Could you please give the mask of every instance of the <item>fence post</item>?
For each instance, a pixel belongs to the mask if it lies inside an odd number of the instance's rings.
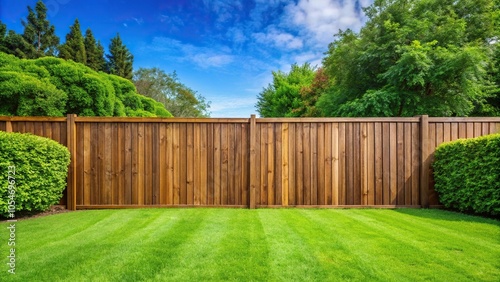
[[[250,186],[249,193],[250,193],[249,197],[250,201],[249,206],[250,209],[256,209],[256,183],[257,179],[256,174],[256,147],[255,149],[256,143],[256,116],[251,114],[250,123],[250,141],[249,139],[250,145],[250,162],[249,166],[250,172]]]
[[[423,114],[420,118],[420,150],[421,154],[420,159],[420,201],[421,207],[428,208],[429,206],[429,199],[428,195],[429,185],[429,177],[430,165],[428,143],[429,145],[428,138],[428,116]]]
[[[67,189],[67,210],[76,210],[76,149],[76,127],[75,122],[76,114],[67,114],[67,147],[69,150],[71,159],[68,172]]]
[[[5,131],[9,133],[12,132],[12,124],[10,119],[6,121],[6,129]]]

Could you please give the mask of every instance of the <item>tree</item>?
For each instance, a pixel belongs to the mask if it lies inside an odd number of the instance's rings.
[[[8,53],[9,51],[7,47],[6,46],[7,28],[5,24],[4,23],[0,21],[0,52]]]
[[[365,9],[368,20],[358,35],[350,30],[342,31],[336,35],[336,40],[330,44],[328,53],[323,62],[326,71],[332,82],[332,86],[321,97],[317,105],[323,115],[332,116],[411,116],[421,114],[427,114],[435,116],[465,116],[474,114],[478,106],[485,104],[492,93],[489,89],[491,85],[486,66],[491,59],[490,40],[498,36],[498,10],[494,10],[495,0],[376,0],[373,5]]]
[[[166,109],[176,117],[207,117],[210,115],[208,111],[210,102],[206,102],[205,98],[183,84],[178,79],[176,73],[168,74],[158,68],[141,68],[135,72],[133,81],[138,93],[150,97],[164,105]]]
[[[21,51],[25,54],[30,58],[36,58],[46,56],[53,56],[56,54],[59,43],[59,39],[55,33],[55,28],[47,19],[47,9],[43,2],[40,0],[36,3],[35,10],[28,6],[28,12],[27,21],[22,20],[22,24],[24,27],[23,39],[28,43],[29,49]]]
[[[316,71],[307,62],[301,66],[293,64],[289,73],[285,73],[281,71],[273,72],[273,82],[268,85],[258,96],[258,100],[256,106],[257,110],[262,117],[300,117],[303,111],[297,110],[305,107],[304,102],[300,93],[302,88],[311,85]]]
[[[72,60],[79,63],[86,63],[87,59],[86,51],[84,43],[84,39],[81,32],[80,25],[77,18],[74,23],[70,28],[70,32],[66,36],[66,42],[59,47],[59,57],[68,60]]]
[[[84,39],[84,44],[86,52],[87,59],[85,64],[91,68],[97,71],[103,71],[105,68],[106,62],[104,58],[104,49],[100,42],[96,42],[96,41],[89,27],[86,31]]]
[[[303,86],[300,90],[301,100],[302,98],[302,104],[296,109],[293,111],[304,117],[315,117],[320,115],[320,113],[316,106],[318,100],[325,91],[331,86],[331,81],[323,67],[316,70],[313,81],[310,85]]]
[[[116,37],[112,38],[109,48],[110,55],[106,55],[108,62],[107,69],[110,74],[114,74],[130,80],[132,79],[133,75],[133,55],[129,51],[120,38],[119,34],[117,34]]]

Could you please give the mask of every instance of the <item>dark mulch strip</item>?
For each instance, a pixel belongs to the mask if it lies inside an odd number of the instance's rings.
[[[21,220],[25,219],[36,218],[56,214],[69,212],[71,211],[65,208],[67,207],[60,205],[53,205],[55,206],[51,206],[49,210],[42,212],[21,212],[14,214],[17,216],[14,218],[6,218],[0,217],[0,221],[15,220]]]

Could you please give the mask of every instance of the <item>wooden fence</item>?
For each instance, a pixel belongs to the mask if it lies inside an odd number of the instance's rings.
[[[65,118],[25,117],[0,117],[0,130],[35,134],[53,139],[68,147],[72,155],[68,178],[68,186],[62,201],[69,209],[162,206],[204,206],[263,207],[299,206],[318,207],[393,207],[397,206],[426,207],[439,204],[433,185],[431,166],[434,150],[442,142],[500,132],[500,118],[431,118],[424,116],[409,118],[316,118],[272,119],[268,118],[232,119],[92,118],[69,115]]]

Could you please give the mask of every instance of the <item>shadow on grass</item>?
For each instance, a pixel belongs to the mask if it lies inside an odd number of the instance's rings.
[[[395,211],[400,213],[417,217],[432,219],[436,219],[450,221],[456,221],[479,222],[486,223],[496,225],[500,227],[500,217],[491,217],[462,213],[457,211],[442,209],[406,209],[402,208],[400,209],[395,209]]]

